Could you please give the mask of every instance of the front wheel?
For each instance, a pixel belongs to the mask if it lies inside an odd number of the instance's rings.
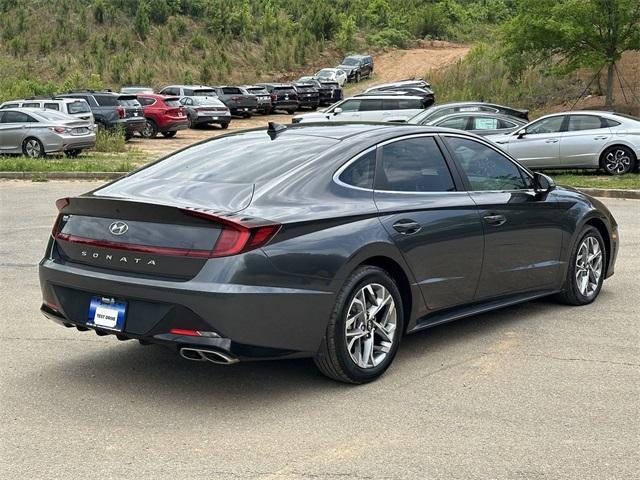
[[[314,360],[316,365],[322,373],[332,379],[347,383],[360,384],[373,381],[384,373],[391,363],[397,351],[403,331],[404,323],[402,299],[396,284],[386,271],[374,266],[363,266],[354,271],[338,294],[334,309],[329,320],[325,336]]]
[[[622,146],[615,146],[608,149],[602,154],[601,161],[601,166],[608,175],[622,175],[634,170],[636,162],[635,154],[628,147]]]
[[[573,250],[569,263],[563,292],[559,294],[559,299],[564,303],[577,306],[589,304],[594,301],[600,292],[603,284],[607,262],[605,245],[601,233],[594,227],[588,226],[583,229]]]
[[[220,125],[221,129],[227,129],[229,127],[229,123],[228,122],[226,123],[221,123]]]

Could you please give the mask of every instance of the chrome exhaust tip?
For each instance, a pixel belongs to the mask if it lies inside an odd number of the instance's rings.
[[[216,364],[229,365],[240,362],[238,361],[240,360],[228,354],[220,351],[199,349],[187,347],[184,347],[179,350],[180,355],[187,360],[196,361],[208,361]]]

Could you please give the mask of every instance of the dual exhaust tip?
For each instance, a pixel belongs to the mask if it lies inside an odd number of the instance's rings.
[[[187,360],[196,361],[208,361],[216,364],[227,365],[238,363],[239,359],[231,355],[218,350],[212,350],[184,347],[179,350],[180,355]]]

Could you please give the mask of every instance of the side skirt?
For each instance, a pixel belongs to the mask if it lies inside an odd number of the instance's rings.
[[[539,290],[537,291],[517,294],[490,300],[452,308],[427,315],[419,319],[415,327],[406,333],[409,334],[442,324],[475,315],[522,303],[558,293],[562,290]]]

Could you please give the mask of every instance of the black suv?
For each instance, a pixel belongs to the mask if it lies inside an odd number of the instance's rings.
[[[56,96],[62,98],[78,98],[86,100],[89,105],[95,119],[96,124],[100,127],[112,130],[122,128],[126,139],[131,138],[135,132],[140,132],[146,127],[146,121],[142,107],[138,101],[136,95],[126,94],[118,94],[108,91],[104,91],[83,90],[81,91],[73,91]]]
[[[359,82],[364,77],[370,77],[374,71],[373,59],[371,55],[351,55],[344,58],[344,60],[336,68],[343,70],[347,75],[347,81],[352,82]]]
[[[298,108],[300,104],[298,93],[293,85],[280,83],[260,83],[259,85],[264,87],[271,94],[272,108],[272,113],[276,110],[283,110],[292,115]]]
[[[317,109],[320,103],[320,94],[318,89],[313,83],[309,82],[297,82],[293,85],[298,93],[299,104],[299,108],[303,108],[307,107],[313,110]]]

